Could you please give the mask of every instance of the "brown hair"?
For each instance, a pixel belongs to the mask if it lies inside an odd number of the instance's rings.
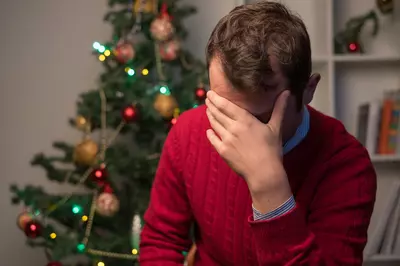
[[[235,8],[218,22],[209,39],[206,50],[207,61],[208,65],[213,56],[219,56],[226,76],[236,90],[253,91],[268,89],[268,81],[273,73],[270,63],[269,56],[275,56],[278,60],[280,69],[286,78],[291,92],[296,97],[298,108],[301,108],[303,92],[310,77],[312,68],[311,57],[310,39],[303,21],[297,16],[293,14],[281,3],[267,1],[261,1],[256,3],[239,6]]]

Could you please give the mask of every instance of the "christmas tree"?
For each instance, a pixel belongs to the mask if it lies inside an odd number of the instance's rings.
[[[112,266],[135,265],[140,254],[139,241],[143,215],[147,207],[152,181],[154,177],[163,143],[169,131],[183,111],[194,108],[205,100],[207,77],[206,66],[182,48],[181,44],[188,34],[182,22],[184,18],[194,13],[196,9],[176,4],[179,0],[108,0],[110,10],[103,19],[113,25],[113,34],[111,42],[93,42],[93,53],[105,68],[99,79],[98,88],[81,94],[77,100],[77,115],[69,120],[71,125],[82,132],[82,138],[75,144],[58,141],[53,143],[57,155],[53,157],[39,152],[32,160],[30,164],[43,168],[49,180],[61,183],[84,186],[88,192],[56,195],[37,186],[30,185],[22,188],[12,184],[13,203],[23,205],[24,209],[17,219],[17,224],[26,235],[28,245],[44,248],[50,265],[79,265],[67,263],[70,258],[83,257],[82,265]]]

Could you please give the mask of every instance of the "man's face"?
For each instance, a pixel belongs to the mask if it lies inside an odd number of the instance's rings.
[[[247,93],[234,89],[225,76],[219,58],[215,57],[211,60],[209,70],[210,86],[212,90],[222,97],[223,97],[254,115],[256,118],[265,123],[269,122],[274,106],[275,102],[280,93],[287,89],[287,83],[283,75],[279,69],[277,61],[271,58],[271,67],[275,74],[271,79],[271,88],[264,91],[253,93]],[[293,135],[301,121],[302,116],[302,112],[298,112],[295,96],[291,95],[288,100],[284,120],[282,125],[283,139],[285,141]]]

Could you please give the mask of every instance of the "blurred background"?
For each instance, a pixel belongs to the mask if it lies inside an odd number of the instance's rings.
[[[76,187],[49,182],[41,169],[31,167],[29,163],[36,152],[52,152],[51,142],[60,139],[74,143],[82,135],[68,125],[67,120],[74,114],[77,95],[95,86],[101,67],[97,58],[92,56],[92,42],[110,39],[112,28],[101,20],[108,9],[107,0],[84,0],[55,1],[49,0],[23,1],[3,0],[0,12],[0,30],[2,38],[0,49],[1,70],[0,75],[1,92],[0,117],[1,132],[0,145],[2,151],[0,155],[1,185],[0,201],[2,214],[0,222],[1,249],[0,253],[1,265],[46,265],[45,255],[37,249],[32,249],[25,245],[25,236],[16,225],[16,218],[21,212],[21,208],[11,205],[9,187],[11,183],[25,184],[30,183],[37,184],[54,193],[76,190]],[[317,109],[342,121],[348,130],[367,146],[378,173],[378,197],[369,232],[370,238],[366,251],[368,257],[372,260],[400,260],[400,241],[395,236],[400,235],[400,206],[399,202],[400,188],[400,126],[398,121],[400,78],[400,0],[285,0],[286,4],[303,18],[310,33],[313,52],[314,70],[322,74],[322,81],[313,104]],[[182,45],[204,62],[204,49],[209,36],[217,21],[236,5],[246,3],[245,0],[225,0],[221,1],[203,0],[181,0],[198,8],[198,13],[186,19],[184,23],[189,31],[189,37]]]

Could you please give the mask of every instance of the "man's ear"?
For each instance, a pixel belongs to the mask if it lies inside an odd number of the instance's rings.
[[[314,94],[321,77],[319,73],[314,73],[316,74],[312,74],[308,82],[303,94],[303,102],[305,105],[310,104],[313,99]]]

